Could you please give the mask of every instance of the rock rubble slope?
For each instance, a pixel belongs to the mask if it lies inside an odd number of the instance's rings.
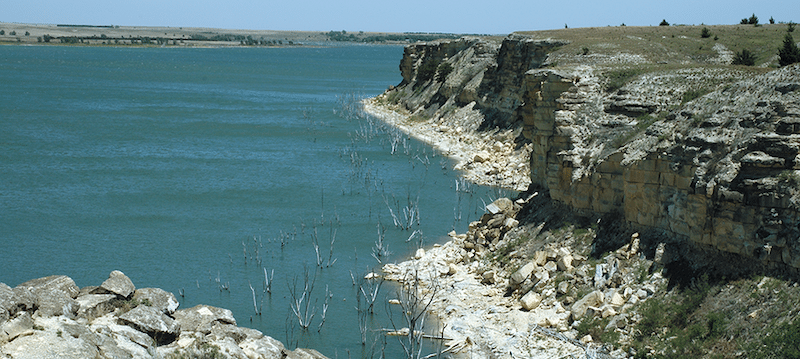
[[[592,231],[577,236],[567,228],[560,229],[546,228],[553,219],[546,195],[523,195],[516,202],[503,197],[486,207],[490,210],[478,221],[471,223],[468,232],[463,234],[450,233],[451,240],[421,253],[414,259],[396,264],[386,264],[383,269],[387,279],[399,282],[408,290],[416,284],[423,289],[418,296],[433,300],[429,312],[437,314],[448,353],[463,357],[530,358],[583,357],[588,351],[602,356],[627,357],[619,348],[635,335],[635,323],[641,319],[636,305],[665,290],[667,282],[661,272],[664,262],[663,247],[657,260],[648,260],[643,256],[638,233],[633,234],[625,246],[600,258],[590,259],[590,243],[598,234]],[[607,346],[585,329],[603,322],[606,331],[618,335],[615,345]],[[533,237],[525,247],[516,245],[529,236]],[[518,218],[526,222],[521,227]]]
[[[238,327],[230,310],[203,305],[178,310],[179,303],[173,294],[157,288],[136,288],[130,279],[119,271],[113,271],[100,286],[78,288],[73,280],[67,276],[57,275],[31,280],[12,288],[0,282],[0,358],[20,359],[25,358],[159,358],[216,357],[250,359],[289,358],[325,358],[319,352],[307,349],[286,350],[280,342],[253,329]]]

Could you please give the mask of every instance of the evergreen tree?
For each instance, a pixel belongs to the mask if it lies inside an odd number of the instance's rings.
[[[800,49],[795,43],[790,33],[787,32],[784,39],[783,47],[779,51],[779,62],[780,66],[784,66],[792,64],[800,61]]]
[[[748,49],[743,49],[742,51],[736,54],[732,63],[734,65],[738,65],[755,66],[755,57]]]

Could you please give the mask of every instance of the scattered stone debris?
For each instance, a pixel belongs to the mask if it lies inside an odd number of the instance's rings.
[[[432,309],[440,321],[445,336],[453,339],[445,345],[458,348],[457,354],[465,357],[532,358],[549,358],[570,355],[581,358],[589,348],[595,353],[604,353],[617,358],[628,357],[619,347],[633,338],[638,306],[666,286],[667,281],[661,274],[658,264],[645,258],[640,249],[639,233],[631,234],[629,244],[600,258],[589,258],[589,249],[574,238],[566,241],[562,238],[540,241],[528,237],[528,246],[508,242],[521,233],[533,233],[536,238],[554,237],[556,231],[542,231],[543,223],[526,223],[526,229],[508,233],[519,225],[517,217],[526,211],[525,206],[536,207],[549,199],[523,193],[520,197],[529,199],[517,202],[503,197],[486,206],[487,211],[479,220],[470,224],[468,232],[463,234],[450,233],[451,241],[425,251],[424,255],[402,263],[384,265],[387,280],[408,281],[409,273],[414,273],[427,291],[437,294]],[[600,322],[604,323],[605,330],[617,333],[620,339],[615,343],[603,343],[597,338],[581,333],[582,323]],[[500,256],[514,257],[501,264]],[[542,336],[542,330],[556,334]],[[595,234],[586,233],[590,242]],[[510,218],[515,225],[507,227]],[[566,235],[575,235],[565,230]]]

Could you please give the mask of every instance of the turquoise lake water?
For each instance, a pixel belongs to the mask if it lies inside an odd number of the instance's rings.
[[[329,357],[371,357],[370,345],[383,337],[372,330],[367,345],[362,347],[357,314],[357,291],[352,279],[381,268],[374,250],[380,233],[388,250],[382,262],[403,260],[418,247],[444,241],[451,228],[461,232],[483,212],[483,204],[503,194],[497,189],[461,185],[449,161],[421,144],[382,127],[380,123],[351,111],[354,98],[372,97],[401,81],[398,68],[403,50],[400,46],[205,49],[30,46],[0,46],[0,281],[13,286],[30,279],[56,274],[71,276],[79,286],[99,285],[115,268],[129,276],[137,287],[158,287],[176,293],[183,309],[202,303],[231,309],[240,325],[256,328],[292,347],[313,347]],[[315,280],[311,297],[316,313],[308,330],[302,330],[290,308],[292,288],[300,288],[305,273]],[[382,302],[397,289],[383,285],[380,303],[370,320],[370,330],[391,327]],[[388,357],[403,357],[393,337],[385,350]],[[264,271],[273,273],[271,292],[264,292]],[[413,209],[416,219],[408,228],[403,210]],[[329,301],[324,325],[319,326],[326,297]],[[393,212],[404,225],[394,225]],[[322,266],[313,245],[317,240]],[[254,308],[253,291],[261,314]]]

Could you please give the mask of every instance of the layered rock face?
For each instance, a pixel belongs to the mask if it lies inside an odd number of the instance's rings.
[[[97,287],[78,288],[73,280],[67,276],[57,275],[31,280],[12,288],[0,282],[0,358],[154,358],[215,357],[250,359],[259,358],[325,358],[315,350],[299,349],[290,352],[278,341],[256,330],[238,327],[230,310],[202,305],[177,311],[179,303],[173,294],[157,288],[136,288],[128,277],[118,271],[113,271],[107,280]]]
[[[686,68],[643,71],[619,89],[609,90],[609,73],[627,67],[625,53],[604,63],[581,64],[578,60],[563,68],[547,62],[547,52],[563,43],[556,41],[508,37],[502,43],[473,39],[408,46],[401,67],[404,82],[385,94],[412,113],[442,123],[448,121],[475,133],[502,127],[520,131],[516,141],[531,143],[530,181],[556,201],[587,217],[621,220],[648,237],[658,237],[676,249],[731,254],[757,259],[758,265],[800,267],[800,190],[800,64],[759,74],[734,68],[693,66]]]

